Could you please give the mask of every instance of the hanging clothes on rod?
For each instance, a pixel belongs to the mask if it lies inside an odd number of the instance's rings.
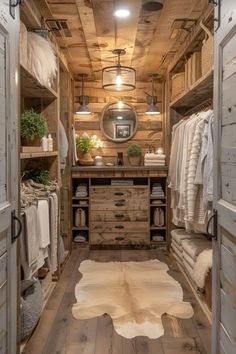
[[[213,137],[212,133],[213,117],[213,111],[208,109],[188,116],[173,126],[172,133],[172,144],[170,160],[168,183],[171,190],[171,206],[173,213],[173,222],[176,226],[185,227],[188,231],[206,232],[206,226],[208,206],[212,200],[213,170]]]

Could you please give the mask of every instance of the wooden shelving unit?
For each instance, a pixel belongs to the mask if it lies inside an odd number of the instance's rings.
[[[56,157],[58,156],[58,152],[57,151],[53,151],[51,152],[35,152],[25,153],[27,152],[20,153],[20,158],[23,159],[41,158],[52,157]]]
[[[196,82],[187,90],[177,97],[176,97],[174,101],[170,102],[170,108],[172,108],[176,110],[181,109],[183,113],[183,109],[188,110],[195,106],[199,105],[202,102],[212,97],[213,87],[213,70],[212,70],[204,76],[202,77]]]
[[[37,98],[42,98],[46,99],[50,101],[56,99],[58,96],[58,94],[53,88],[49,87],[42,86],[38,81],[36,77],[27,69],[22,65],[20,67],[21,88],[21,94],[26,97]]]

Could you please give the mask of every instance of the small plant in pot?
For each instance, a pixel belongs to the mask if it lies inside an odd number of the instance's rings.
[[[47,132],[47,124],[44,116],[41,114],[36,113],[33,109],[29,109],[31,110],[26,110],[22,113],[21,118],[21,131],[22,145],[25,146],[40,146],[41,144],[41,139]]]
[[[130,144],[127,149],[128,160],[129,160],[130,165],[135,166],[140,165],[141,159],[141,146],[138,144]]]
[[[94,161],[91,155],[91,152],[90,152],[92,148],[98,148],[99,146],[99,141],[96,136],[90,136],[86,133],[82,133],[84,134],[80,136],[77,136],[76,140],[76,144],[78,152],[78,159],[80,164],[83,165],[93,165]]]

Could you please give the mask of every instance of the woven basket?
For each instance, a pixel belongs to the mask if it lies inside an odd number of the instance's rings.
[[[183,92],[185,88],[185,74],[184,72],[180,72],[182,73],[174,74],[172,77],[172,93],[171,95],[172,99],[173,99]]]
[[[200,25],[205,32],[207,39],[206,37],[203,41],[202,50],[201,67],[202,65],[202,76],[206,75],[211,69],[212,71],[213,63],[213,55],[214,41],[213,36],[209,29],[201,22]]]

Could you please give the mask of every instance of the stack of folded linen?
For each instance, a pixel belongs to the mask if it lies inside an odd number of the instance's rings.
[[[197,234],[190,232],[188,232],[184,229],[176,229],[171,231],[171,237],[172,235],[171,242],[171,246],[173,253],[174,256],[178,262],[179,264],[183,266],[183,248],[182,244],[184,240],[193,239],[197,239],[204,240],[205,238],[206,237],[202,234]]]
[[[166,158],[165,154],[147,153],[146,153],[144,157],[144,165],[147,166],[165,166],[165,158]]]
[[[88,195],[87,185],[85,184],[79,184],[77,187],[75,194],[76,197],[79,198],[87,197]]]
[[[182,242],[183,265],[187,272],[187,273],[194,284],[195,286],[195,282],[193,274],[194,272],[194,268],[198,257],[200,253],[207,249],[211,249],[212,247],[212,242],[205,238],[203,239],[184,239]]]
[[[86,243],[87,241],[87,236],[85,232],[82,231],[77,234],[76,235],[73,240],[74,240],[74,242],[82,244],[82,243]]]
[[[153,198],[164,198],[165,196],[162,186],[160,183],[155,183],[152,185],[151,196]]]

